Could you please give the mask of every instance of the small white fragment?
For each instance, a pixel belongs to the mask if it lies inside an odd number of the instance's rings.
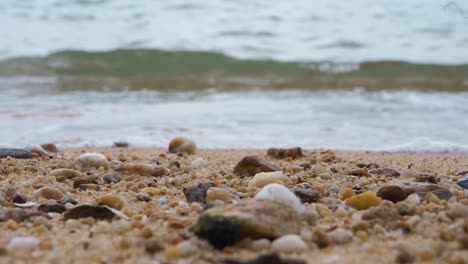
[[[206,161],[203,158],[199,157],[197,158],[191,162],[191,167],[194,168],[200,168],[205,166],[206,165]]]
[[[27,202],[25,203],[14,203],[15,206],[25,208],[33,207],[34,206],[38,204],[34,202]]]
[[[177,244],[176,247],[180,250],[181,254],[183,257],[188,256],[195,252],[196,251],[196,247],[194,245],[191,241],[187,240],[188,241],[183,241]]]
[[[302,239],[300,236],[294,234],[291,234],[280,237],[272,242],[272,247],[273,251],[288,253],[295,252],[303,252],[308,250],[308,246],[307,245]]]
[[[261,190],[255,197],[257,199],[265,199],[281,203],[285,205],[290,206],[296,210],[300,214],[304,213],[305,208],[299,199],[289,189],[284,186],[279,184],[274,183],[265,186]]]
[[[112,208],[108,206],[102,206],[105,207],[108,209],[117,216],[121,218],[126,220],[130,220],[131,219],[122,212],[116,209]]]
[[[28,249],[40,244],[40,240],[34,237],[15,237],[11,239],[7,247],[9,251],[10,250],[21,250]]]
[[[275,172],[268,172],[258,173],[249,181],[248,186],[249,187],[253,187],[253,186],[261,188],[269,184],[277,182],[281,180],[282,181],[287,181],[288,177],[284,175],[282,171],[277,171]]]
[[[103,154],[95,153],[85,153],[83,154],[82,154],[75,160],[76,164],[82,167],[93,167],[98,168],[100,167],[109,168],[109,163],[107,159]]]

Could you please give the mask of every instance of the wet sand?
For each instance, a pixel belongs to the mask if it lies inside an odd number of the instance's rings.
[[[317,202],[304,203],[308,215],[301,220],[299,234],[309,249],[291,253],[279,253],[286,260],[302,260],[311,263],[468,263],[468,192],[455,183],[464,176],[458,174],[468,169],[468,153],[367,153],[323,151],[306,151],[303,157],[280,159],[268,156],[266,150],[199,150],[194,155],[168,153],[166,149],[146,149],[124,148],[88,149],[63,149],[51,158],[42,156],[23,160],[8,158],[0,160],[1,212],[17,207],[12,203],[19,195],[38,205],[22,210],[29,216],[16,219],[1,214],[0,263],[220,263],[224,260],[249,260],[273,251],[270,242],[246,239],[217,251],[207,241],[196,236],[189,228],[196,223],[205,205],[197,202],[187,202],[183,189],[195,181],[212,182],[214,186],[229,193],[231,202],[254,199],[260,188],[247,186],[252,177],[244,177],[234,174],[233,169],[242,158],[248,155],[258,155],[281,167],[288,180],[281,182],[288,187],[303,186],[307,184],[320,193]],[[55,204],[57,199],[72,198],[80,204],[96,205],[100,202],[116,207],[130,219],[115,218],[111,220],[97,220],[91,217],[63,221],[64,213],[38,213],[39,204]],[[379,201],[380,205],[366,209],[348,206],[346,200],[367,191],[377,193],[380,188],[387,185],[400,186],[407,192],[416,190],[424,195],[413,194],[401,202]],[[74,161],[84,151],[103,153],[109,162],[109,168],[79,168]],[[121,171],[122,164],[143,163],[161,166],[171,171],[167,176],[147,176],[141,171]],[[51,176],[52,171],[60,168],[74,169],[81,174],[76,177]],[[11,241],[16,237],[33,237],[37,243],[22,248]],[[394,168],[400,176],[369,173],[377,168]],[[117,172],[122,180],[108,183],[103,177],[110,172]],[[48,186],[55,190],[50,193],[38,193],[38,190]],[[222,207],[224,202],[217,200],[209,203]],[[371,208],[385,208],[378,214]],[[113,195],[104,202],[102,195]],[[75,206],[69,203],[64,206],[69,210]],[[77,182],[86,178],[89,182]],[[362,219],[365,213],[368,219]],[[350,232],[333,232],[337,230]]]

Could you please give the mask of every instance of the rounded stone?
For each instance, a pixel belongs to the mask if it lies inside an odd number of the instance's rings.
[[[394,203],[405,200],[407,196],[407,194],[404,189],[399,186],[395,185],[387,185],[389,186],[384,186],[379,189],[377,193],[377,196],[382,198],[382,199],[391,201]]]
[[[33,197],[37,198],[42,197],[46,199],[50,199],[57,200],[61,199],[63,196],[63,192],[58,189],[54,187],[50,186],[45,186],[33,192]]]
[[[375,206],[379,205],[382,201],[382,199],[376,195],[377,194],[371,191],[367,191],[367,192],[353,196],[346,200],[346,205],[355,207],[361,210],[369,208],[373,206]]]
[[[125,204],[125,202],[119,197],[115,195],[111,194],[107,194],[98,198],[97,201],[99,205],[106,205],[115,209],[119,210],[123,208]]]
[[[275,251],[285,253],[299,252],[303,252],[308,250],[308,245],[304,242],[300,236],[294,234],[290,234],[281,237],[277,239],[272,242],[272,247],[273,251]]]
[[[256,187],[261,188],[269,184],[274,183],[278,181],[287,181],[288,177],[285,176],[282,171],[277,171],[273,172],[268,172],[258,173],[249,181],[248,186],[249,187],[255,186]]]
[[[182,153],[193,154],[195,153],[197,148],[195,142],[192,140],[188,138],[182,137],[176,137],[170,141],[168,149],[170,153]]]

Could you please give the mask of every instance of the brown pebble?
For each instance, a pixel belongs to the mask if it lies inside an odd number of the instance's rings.
[[[367,169],[363,168],[359,168],[352,170],[346,173],[349,175],[358,176],[367,176],[369,175]]]
[[[55,203],[57,204],[43,204],[39,205],[38,210],[39,211],[47,213],[53,212],[51,213],[58,213],[60,214],[66,211],[67,210],[65,206],[66,205]]]
[[[119,210],[123,208],[125,204],[125,202],[119,197],[115,195],[111,194],[105,194],[107,195],[100,196],[97,200],[98,204],[101,205],[106,205],[115,209]]]
[[[148,202],[151,201],[151,196],[149,194],[143,193],[138,193],[136,196],[137,200],[142,201]]]
[[[263,172],[267,172],[282,171],[281,167],[266,160],[257,155],[253,155],[251,156],[247,156],[245,157],[235,166],[234,171],[235,174],[243,177],[246,176],[253,176],[258,173]]]
[[[212,182],[207,182],[203,183],[199,182],[193,182],[183,188],[183,192],[186,198],[189,202],[193,202],[206,203],[207,192],[209,188],[213,187],[216,185]]]
[[[119,142],[115,142],[113,143],[113,147],[120,148],[125,148],[129,147],[129,143],[128,142],[120,141]]]
[[[398,212],[395,208],[386,205],[383,205],[379,206],[370,208],[363,212],[362,217],[363,220],[366,220],[379,225],[391,228],[395,225],[398,220],[400,216]]]
[[[397,262],[395,263],[403,264],[414,263],[416,259],[416,257],[415,255],[408,252],[407,250],[402,249],[400,250],[399,251],[395,261]]]
[[[33,192],[33,196],[37,198],[38,197],[42,197],[46,199],[50,199],[57,200],[61,199],[63,196],[63,192],[58,189],[54,187],[50,186],[45,186]]]
[[[393,168],[378,168],[380,169],[375,169],[368,172],[371,174],[373,174],[386,177],[400,177],[400,175],[401,175],[399,171]]]
[[[162,243],[157,240],[153,239],[149,240],[148,239],[145,243],[145,251],[150,254],[153,254],[161,251],[164,247],[163,247]]]
[[[121,177],[119,173],[113,172],[114,173],[110,173],[103,176],[103,180],[108,183],[117,183],[121,181]]]
[[[76,190],[76,188],[81,188],[81,185],[86,184],[96,184],[98,183],[96,178],[94,177],[84,177],[75,180],[73,186]]]
[[[430,173],[420,173],[415,176],[415,181],[418,182],[427,182],[435,184],[437,183],[438,179],[437,175]]]
[[[42,144],[40,145],[45,151],[50,152],[57,153],[58,151],[58,149],[55,144],[51,143],[46,143],[48,144]]]
[[[321,197],[321,193],[310,185],[302,183],[295,186],[292,190],[300,199],[303,203],[314,203],[318,201]]]
[[[405,191],[402,187],[395,185],[387,185],[389,186],[384,186],[379,189],[377,193],[377,196],[381,197],[383,199],[391,201],[394,203],[405,200],[407,196],[407,195]]]
[[[301,157],[303,157],[303,152],[301,148],[299,147],[295,147],[293,148],[269,148],[267,151],[267,155],[280,159],[283,159],[288,157],[294,159]]]
[[[24,196],[18,193],[16,193],[13,195],[12,202],[15,203],[22,204],[27,202],[27,198]]]

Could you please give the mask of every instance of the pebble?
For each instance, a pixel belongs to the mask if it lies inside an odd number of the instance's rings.
[[[274,183],[264,186],[261,191],[256,194],[255,199],[264,199],[272,201],[286,205],[292,207],[298,214],[302,214],[306,208],[304,206],[294,193],[284,186],[279,184]]]
[[[399,220],[400,216],[397,210],[393,207],[385,205],[383,205],[374,207],[368,209],[362,213],[361,218],[363,220],[369,221],[372,223],[391,228],[395,226],[396,222]]]
[[[115,195],[111,194],[107,194],[102,196],[101,196],[97,199],[97,203],[100,205],[106,205],[115,209],[120,210],[125,206],[125,202],[119,197]]]
[[[446,190],[434,190],[436,191],[424,192],[419,192],[414,194],[416,194],[422,199],[426,198],[426,196],[430,193],[436,196],[438,199],[448,201],[453,195],[450,191]]]
[[[70,198],[66,198],[64,199],[58,200],[57,202],[61,204],[65,204],[64,205],[68,203],[75,205],[78,204],[78,203],[79,202],[74,199]]]
[[[86,218],[90,217],[101,220],[111,220],[114,216],[118,216],[125,219],[127,217],[117,210],[106,206],[96,206],[84,205],[80,205],[65,211],[63,220]]]
[[[302,239],[300,236],[293,234],[289,234],[284,236],[283,236],[273,241],[271,246],[273,251],[284,253],[303,252],[308,250],[308,246],[307,245]]]
[[[127,148],[129,147],[129,143],[124,141],[118,141],[113,143],[113,147],[118,148]]]
[[[12,202],[14,203],[23,204],[27,202],[27,198],[24,196],[20,194],[15,192],[14,196],[13,194]]]
[[[347,188],[343,189],[340,193],[341,199],[344,200],[345,200],[355,195],[355,193],[353,189],[351,188]]]
[[[429,192],[437,190],[444,190],[448,191],[448,189],[442,186],[436,184],[428,183],[421,183],[415,182],[417,183],[412,183],[405,191],[410,194],[414,193]]]
[[[41,241],[38,238],[34,237],[15,237],[11,239],[7,247],[9,251],[10,250],[26,250],[34,247],[40,244]]]
[[[195,233],[198,237],[208,240],[214,247],[219,249],[233,245],[245,238],[265,238],[274,239],[287,234],[298,234],[301,219],[298,213],[292,208],[283,204],[266,200],[249,199],[251,200],[241,200],[239,203],[213,207],[206,210],[201,213],[195,225],[192,226],[191,231]]]
[[[60,169],[56,169],[50,172],[51,177],[52,176],[55,176],[57,179],[57,181],[63,181],[67,179],[71,179],[77,177],[85,177],[85,174],[79,171],[71,169],[61,168]]]
[[[343,245],[348,243],[352,241],[353,239],[353,232],[349,230],[346,230],[342,228],[338,228],[329,233],[329,237],[331,240],[333,242],[338,245]]]
[[[266,172],[282,171],[281,167],[264,159],[259,156],[254,155],[244,157],[235,167],[234,172],[235,174],[242,177],[249,176],[253,176],[257,174],[257,173]]]
[[[47,213],[53,212],[51,213],[58,213],[60,214],[66,211],[68,209],[62,204],[57,203],[55,204],[42,204],[38,206],[38,211],[39,211]]]
[[[196,181],[191,183],[183,188],[183,192],[187,200],[187,201],[192,202],[206,203],[207,192],[209,188],[213,187],[216,185],[212,182],[204,182],[204,183]]]
[[[256,251],[267,250],[271,248],[271,243],[269,239],[263,238],[262,239],[258,239],[253,241],[251,245],[252,250]]]
[[[468,176],[466,176],[460,180],[456,182],[457,185],[465,189],[468,189]]]
[[[282,258],[278,253],[274,252],[272,253],[264,254],[250,260],[245,261],[239,260],[230,260],[232,259],[225,260],[220,263],[225,264],[306,264],[306,261],[298,259]]]
[[[436,174],[428,173],[417,173],[419,174],[415,175],[415,181],[418,182],[426,182],[436,184],[438,180],[438,178]]]
[[[45,150],[44,150],[42,146],[38,145],[31,145],[29,144],[24,148],[32,152],[33,153],[40,155],[49,157],[53,157],[53,155],[52,155]]]
[[[45,186],[33,192],[33,197],[37,198],[42,197],[46,199],[50,199],[57,200],[61,199],[63,197],[63,193],[57,188],[50,186]]]
[[[382,198],[382,199],[391,201],[394,203],[405,200],[407,198],[407,194],[403,188],[399,186],[395,185],[387,185],[389,186],[384,186],[378,189],[377,196]]]
[[[48,152],[57,153],[59,151],[56,145],[52,143],[45,143],[47,144],[42,144],[40,145],[44,150]]]
[[[321,193],[310,185],[305,183],[301,183],[303,184],[299,184],[292,188],[292,190],[296,196],[298,196],[303,203],[313,203],[318,202],[318,201],[321,197]]]
[[[9,220],[12,220],[17,222],[21,222],[25,220],[29,215],[25,210],[18,208],[11,208],[6,209],[0,209],[0,222],[5,222]]]
[[[400,177],[400,175],[401,175],[399,171],[393,168],[378,168],[380,169],[375,169],[368,172],[371,174],[373,174],[386,177]]]
[[[182,137],[176,137],[170,141],[168,149],[170,153],[180,153],[193,154],[195,153],[197,148],[195,142],[192,140],[188,138]]]
[[[103,180],[108,183],[117,183],[121,181],[121,177],[119,173],[113,172],[111,173],[109,173],[103,176]]]
[[[368,176],[369,174],[367,169],[363,168],[357,168],[347,172],[348,175],[359,176]]]
[[[150,176],[159,177],[170,174],[170,170],[166,168],[160,166],[156,166],[151,164],[139,163],[127,163],[122,165],[117,168],[118,171],[126,171],[130,173],[133,173],[138,174],[144,176]]]
[[[10,157],[18,159],[29,159],[33,157],[32,152],[28,150],[24,149],[18,149],[4,148],[0,148],[0,158],[5,158]]]
[[[294,159],[301,157],[303,157],[303,150],[299,147],[295,147],[291,148],[269,148],[267,151],[267,155],[280,159],[289,158],[287,157]]]
[[[458,173],[457,172],[457,176],[461,176],[468,175],[468,170],[463,170],[465,171],[462,171]]]
[[[84,177],[82,178],[76,179],[73,184],[73,188],[80,188],[85,189],[87,188],[81,185],[96,184],[97,184],[97,178],[95,177]]]
[[[226,189],[222,188],[221,188],[212,187],[207,190],[206,202],[211,202],[216,200],[220,200],[226,203],[230,203],[232,199],[230,194]]]
[[[277,171],[273,172],[264,172],[255,174],[255,176],[249,181],[248,186],[249,187],[256,187],[261,188],[271,183],[274,183],[280,181],[287,181],[289,177],[286,177],[282,171]]]
[[[203,158],[200,157],[196,158],[196,159],[192,161],[190,166],[193,168],[200,168],[205,166],[206,164],[205,160]]]
[[[152,200],[151,196],[149,194],[143,193],[137,193],[136,198],[138,199],[136,200],[148,202]]]
[[[183,241],[177,244],[176,246],[180,252],[182,257],[184,257],[188,256],[192,254],[196,251],[196,247],[195,246],[191,241],[187,240],[185,241]]]
[[[468,206],[460,203],[453,203],[455,204],[450,204],[447,213],[447,215],[453,219],[460,218],[464,218],[468,217]]]
[[[346,200],[346,205],[355,207],[361,210],[369,208],[373,206],[375,206],[379,205],[382,201],[382,199],[376,195],[376,193],[371,191],[367,191],[367,192],[362,193],[351,197]]]
[[[75,163],[79,166],[83,168],[98,168],[102,167],[106,169],[109,168],[109,162],[106,157],[102,154],[96,153],[82,153],[75,161]]]

